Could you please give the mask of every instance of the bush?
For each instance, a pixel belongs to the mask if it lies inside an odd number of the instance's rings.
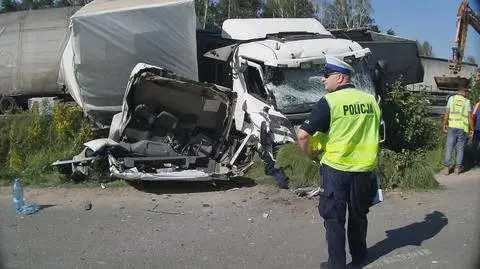
[[[385,120],[387,133],[387,138],[384,147],[395,151],[412,150],[435,147],[438,142],[438,137],[433,136],[436,126],[435,121],[430,118],[428,114],[429,110],[429,103],[424,93],[420,92],[410,92],[403,86],[401,86],[400,82],[396,82],[388,93],[383,98],[384,102],[382,106],[382,115]]]
[[[382,176],[383,184],[385,188],[393,188],[397,187],[409,189],[411,188],[424,189],[439,187],[439,185],[434,176],[438,172],[441,167],[445,141],[445,136],[441,130],[441,119],[437,118],[429,117],[429,103],[423,92],[410,92],[406,87],[401,86],[400,82],[396,82],[391,89],[383,98],[384,100],[382,113],[386,123],[387,135],[386,140],[380,155],[380,172]]]
[[[407,189],[429,189],[438,187],[439,185],[434,176],[434,168],[436,165],[428,162],[426,157],[428,154],[427,152],[413,151],[407,151],[397,152],[386,149],[382,149],[380,154],[379,169],[382,181],[383,188],[388,189],[398,188]]]
[[[21,177],[25,184],[45,185],[56,185],[59,181],[59,175],[51,165],[55,160],[70,158],[81,151],[83,143],[93,138],[93,131],[92,127],[80,108],[76,105],[61,103],[52,108],[51,112],[39,109],[37,105],[33,106],[31,111],[27,111],[12,115],[4,115],[0,120],[0,139],[2,143],[0,150],[0,159],[3,169],[0,174],[3,183],[9,183],[15,177]]]
[[[7,163],[9,151],[10,149],[10,140],[9,135],[12,121],[12,117],[1,115],[0,118],[0,167],[5,167]]]
[[[468,97],[470,100],[472,104],[472,105],[476,104],[479,99],[480,95],[480,80],[478,79],[476,80],[472,80],[471,90],[469,93]]]
[[[383,97],[382,114],[386,123],[387,133],[386,143],[382,145],[379,162],[379,170],[384,188],[425,189],[435,188],[439,186],[434,176],[440,169],[442,165],[443,153],[445,142],[445,136],[441,130],[441,121],[428,116],[429,104],[423,93],[413,93],[409,91],[398,82]],[[319,166],[304,156],[300,151],[297,144],[289,144],[281,147],[276,156],[276,167],[282,167],[291,180],[291,187],[318,186],[319,181]]]

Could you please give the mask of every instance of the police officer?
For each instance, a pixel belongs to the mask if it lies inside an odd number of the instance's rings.
[[[348,225],[347,232],[350,251],[353,265],[361,265],[366,257],[367,214],[372,203],[376,190],[376,180],[375,175],[379,145],[380,109],[374,96],[359,90],[351,83],[350,78],[354,71],[350,65],[336,57],[328,57],[322,80],[328,93],[318,102],[307,119],[302,125],[298,132],[297,137],[300,149],[307,155],[311,156],[311,136],[317,132],[323,132],[327,134],[327,140],[324,152],[321,156],[322,172],[322,182],[320,190],[319,212],[324,220],[329,257],[327,262],[321,263],[320,268],[325,269],[346,269],[345,232],[346,213],[348,208]]]

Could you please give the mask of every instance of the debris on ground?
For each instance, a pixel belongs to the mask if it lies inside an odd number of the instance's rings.
[[[311,197],[316,196],[319,194],[320,190],[319,186],[318,188],[308,187],[304,187],[306,188],[299,188],[294,190],[293,192],[297,195],[301,197],[306,197],[310,198]]]
[[[181,212],[173,212],[157,210],[157,209],[159,205],[160,204],[156,204],[152,209],[147,209],[146,211],[154,213],[166,214],[173,215],[183,215],[183,213]]]
[[[83,201],[81,204],[81,205],[84,209],[84,210],[88,211],[92,209],[92,204],[91,202],[87,200],[88,201]]]

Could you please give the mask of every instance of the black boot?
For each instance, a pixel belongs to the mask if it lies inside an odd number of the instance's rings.
[[[352,258],[352,260],[351,265],[355,267],[361,267],[365,265],[366,259],[366,255],[365,255],[361,258]]]

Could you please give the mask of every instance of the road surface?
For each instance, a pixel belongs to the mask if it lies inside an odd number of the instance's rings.
[[[118,188],[76,189],[30,189],[26,194],[27,200],[37,202],[45,207],[39,212],[29,216],[21,216],[14,214],[11,208],[11,197],[9,188],[0,189],[1,248],[6,268],[65,269],[102,268],[109,269],[132,268],[203,268],[207,269],[234,268],[273,269],[286,268],[317,268],[327,257],[324,228],[316,208],[317,200],[298,197],[291,192],[271,186],[244,186],[239,188],[229,185],[216,188],[203,184],[179,185],[157,184],[145,190],[138,190],[132,187]],[[473,268],[480,244],[480,169],[460,175],[439,176],[438,180],[443,184],[444,189],[427,192],[395,193],[388,194],[384,202],[374,207],[369,215],[369,263],[362,268],[436,268]],[[83,201],[91,201],[92,210],[84,210]]]

